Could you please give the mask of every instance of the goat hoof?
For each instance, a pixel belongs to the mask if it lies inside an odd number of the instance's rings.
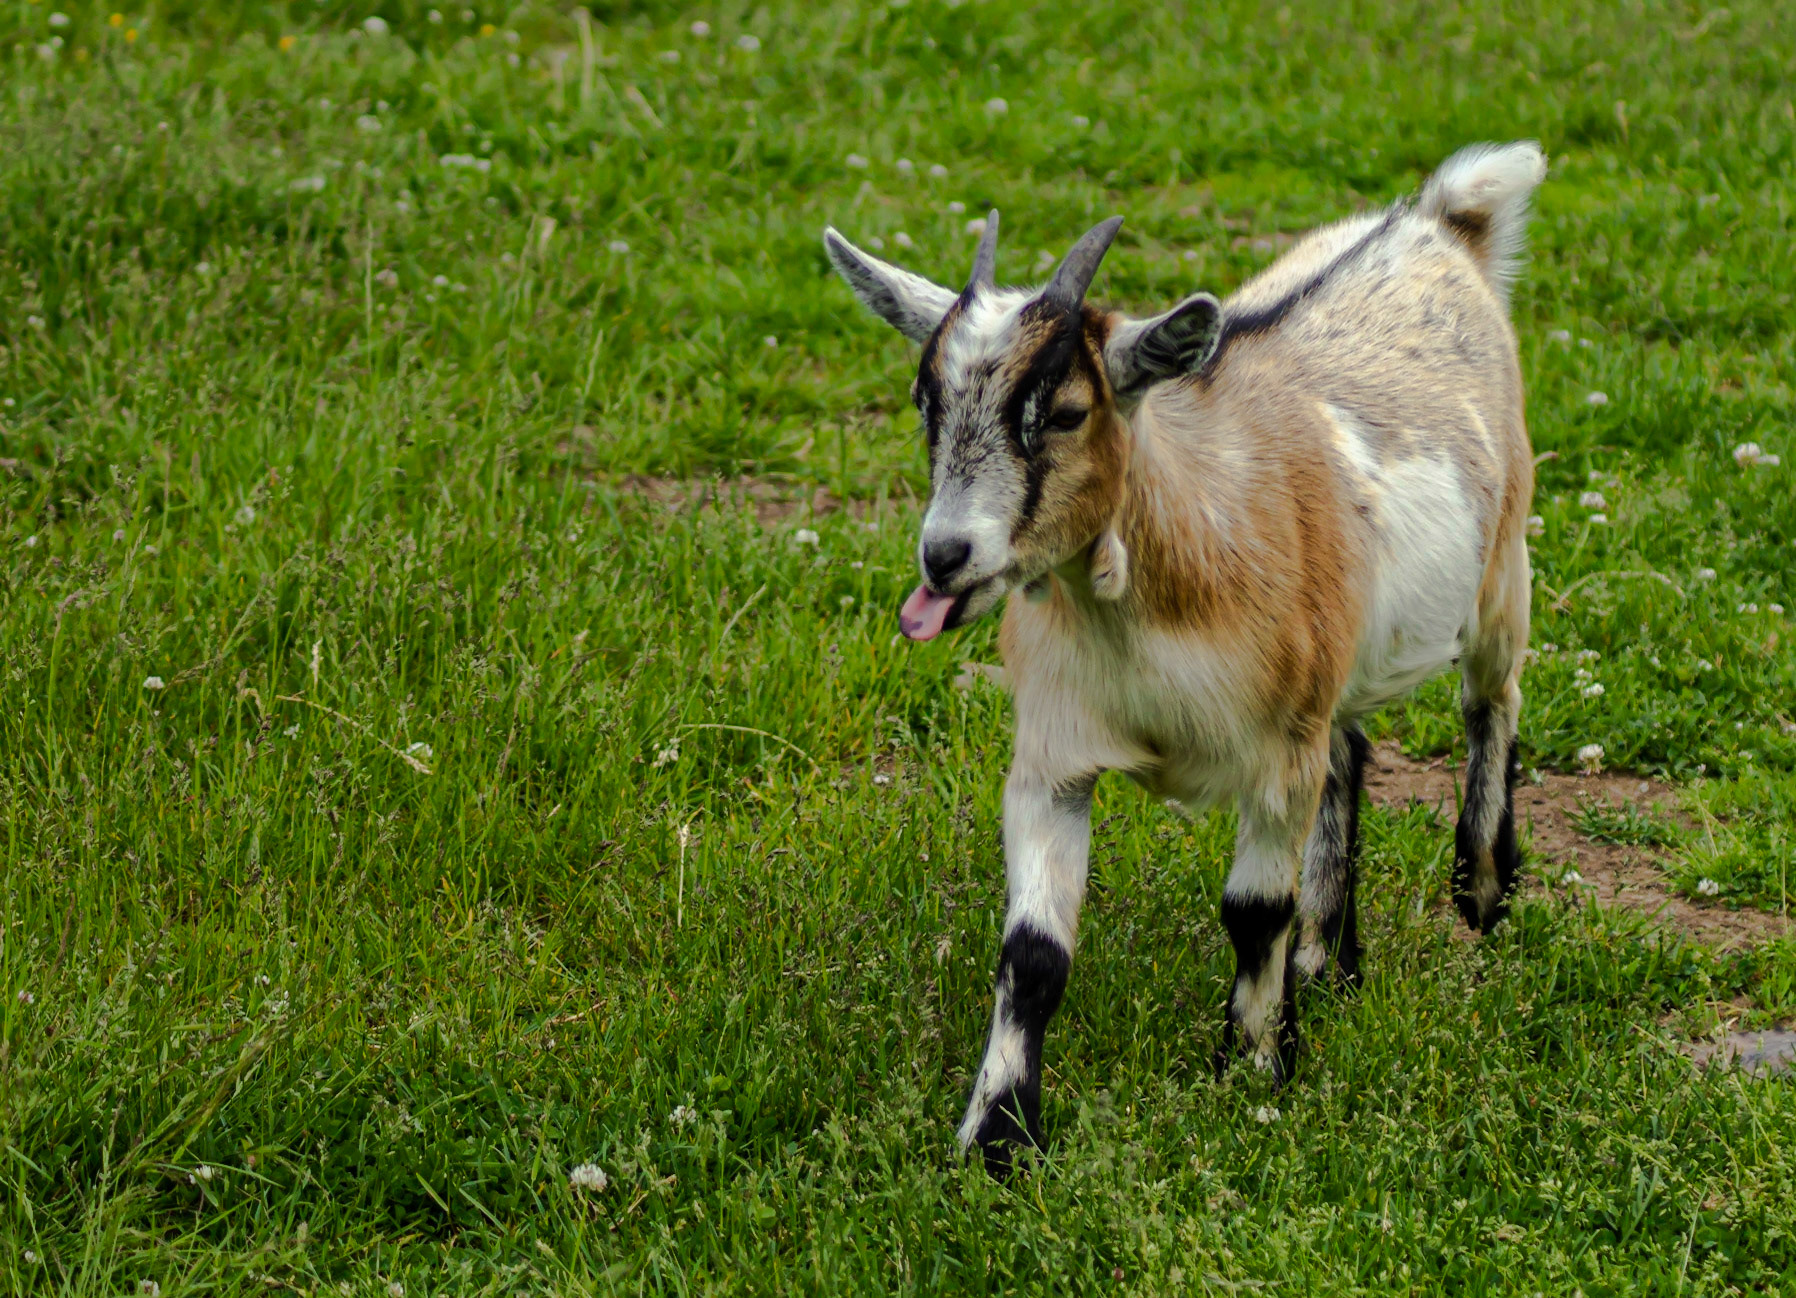
[[[1038,1132],[1021,1122],[1011,1108],[999,1103],[988,1112],[978,1128],[973,1142],[981,1154],[986,1171],[993,1179],[1001,1182],[1008,1181],[1014,1173],[1021,1154],[1026,1150],[1038,1149],[1041,1143]]]

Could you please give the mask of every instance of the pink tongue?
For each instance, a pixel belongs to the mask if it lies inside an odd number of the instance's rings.
[[[914,641],[926,641],[933,638],[943,630],[947,617],[955,602],[954,597],[933,592],[926,585],[919,585],[902,605],[899,614],[901,632]]]

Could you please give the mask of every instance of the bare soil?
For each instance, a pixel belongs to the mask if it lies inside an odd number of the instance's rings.
[[[1589,838],[1576,828],[1580,809],[1592,803],[1626,806],[1680,820],[1675,791],[1656,781],[1622,773],[1570,774],[1547,771],[1538,785],[1524,779],[1515,792],[1516,829],[1537,859],[1557,868],[1526,881],[1525,887],[1589,893],[1601,904],[1644,914],[1656,923],[1721,951],[1753,946],[1790,931],[1789,919],[1762,911],[1697,904],[1672,891],[1655,849],[1617,844]],[[1459,773],[1444,757],[1422,762],[1407,758],[1393,742],[1376,746],[1365,777],[1368,794],[1377,806],[1403,806],[1416,802],[1434,808],[1451,821],[1459,803]],[[1561,881],[1570,870],[1583,880]]]

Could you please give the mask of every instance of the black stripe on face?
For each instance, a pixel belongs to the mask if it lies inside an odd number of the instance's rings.
[[[912,391],[912,399],[923,420],[932,467],[943,416],[944,396],[938,356],[941,339],[957,322],[962,310],[962,301],[958,299],[945,315],[935,331],[925,343],[920,357],[918,373]]]
[[[1025,467],[1025,492],[1016,527],[1020,530],[1028,525],[1040,500],[1047,469],[1046,459],[1040,454],[1044,442],[1041,426],[1052,414],[1054,396],[1082,357],[1082,315],[1079,311],[1061,312],[1038,301],[1025,308],[1019,317],[1019,327],[1026,329],[1047,317],[1052,318],[1052,333],[1036,351],[1004,406],[1004,421],[1007,433]],[[1032,427],[1023,426],[1026,412],[1031,417]]]

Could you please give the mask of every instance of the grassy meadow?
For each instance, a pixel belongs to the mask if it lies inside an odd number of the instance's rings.
[[[1796,25],[1781,2],[1253,5],[629,4],[157,4],[146,10],[0,0],[0,1294],[912,1293],[1772,1294],[1796,1288],[1796,1094],[1788,1082],[1696,1073],[1675,1047],[1716,1027],[1796,1016],[1796,942],[1719,954],[1623,915],[1536,890],[1490,942],[1461,941],[1445,901],[1452,818],[1424,806],[1366,813],[1364,991],[1305,1000],[1306,1053],[1292,1087],[1209,1071],[1231,959],[1216,913],[1232,817],[1182,821],[1120,781],[1100,785],[1091,895],[1068,999],[1048,1038],[1045,1159],[1009,1187],[955,1156],[951,1139],[986,1024],[1003,894],[997,806],[1009,747],[1006,697],[960,664],[996,660],[991,621],[919,647],[895,634],[926,474],[906,391],[915,354],[828,275],[818,236],[827,222],[946,282],[966,273],[970,216],[1002,208],[1001,277],[1026,279],[1105,214],[1129,217],[1092,296],[1136,309],[1239,284],[1304,228],[1404,193],[1463,142],[1538,137],[1552,158],[1515,307],[1539,469],[1535,646],[1522,731],[1525,767],[1649,772],[1681,790],[1677,818],[1594,816],[1589,831],[1656,845],[1677,888],[1709,905],[1785,909],[1796,855],[1796,238]],[[1413,755],[1453,754],[1455,688],[1440,681],[1381,723]]]

